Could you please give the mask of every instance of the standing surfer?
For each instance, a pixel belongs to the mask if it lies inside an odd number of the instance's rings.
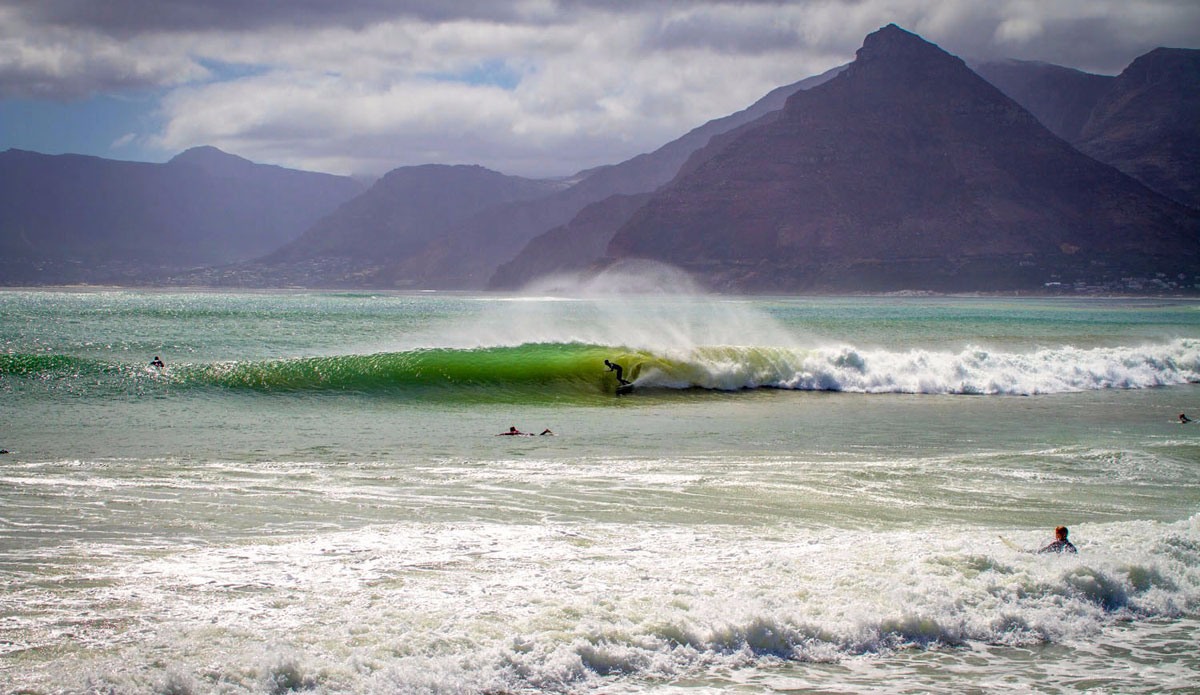
[[[628,385],[630,382],[623,379],[623,369],[620,365],[613,363],[606,359],[603,363],[608,367],[608,371],[616,373],[616,377],[620,385]]]

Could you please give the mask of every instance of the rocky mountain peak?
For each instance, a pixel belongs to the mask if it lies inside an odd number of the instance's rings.
[[[866,36],[861,48],[857,50],[855,63],[860,68],[877,64],[890,65],[898,62],[909,66],[923,62],[940,62],[962,64],[961,60],[944,51],[936,45],[894,24],[890,24]]]

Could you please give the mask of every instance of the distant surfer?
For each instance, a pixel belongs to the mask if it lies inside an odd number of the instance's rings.
[[[1193,421],[1184,413],[1180,413],[1179,418],[1179,424],[1187,424]]]
[[[165,366],[164,362],[160,358],[157,354],[151,362],[150,361],[150,366],[160,369],[164,368]]]
[[[508,431],[497,434],[496,436],[536,436],[531,433],[526,433],[519,430],[514,426],[511,426]],[[543,436],[547,435],[551,436],[555,436],[553,432],[548,428],[545,428],[538,436]]]
[[[608,367],[608,371],[616,373],[616,377],[620,385],[628,385],[630,382],[623,379],[623,369],[619,364],[613,363],[606,359],[603,363]]]
[[[1038,553],[1047,553],[1051,552],[1060,553],[1066,552],[1071,553],[1077,553],[1077,549],[1068,539],[1068,529],[1064,526],[1060,526],[1055,529],[1056,540],[1038,551]]]

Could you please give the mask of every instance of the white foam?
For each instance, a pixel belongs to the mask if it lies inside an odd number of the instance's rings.
[[[864,654],[889,655],[900,649],[983,644],[1015,646],[1094,639],[1119,621],[1179,619],[1200,609],[1200,516],[1177,523],[1131,522],[1073,527],[1078,556],[1038,556],[1010,550],[995,537],[995,529],[952,529],[874,533],[780,527],[749,536],[745,527],[686,527],[578,525],[409,524],[246,545],[199,548],[110,566],[112,584],[92,591],[92,606],[109,606],[109,622],[74,626],[83,643],[107,644],[108,650],[74,657],[58,684],[86,675],[93,684],[124,692],[144,692],[171,685],[201,693],[218,681],[231,693],[297,687],[327,692],[478,693],[504,691],[574,691],[626,679],[698,677],[731,668],[787,662],[834,662]],[[1043,536],[1009,529],[1016,542],[1035,548]],[[169,672],[145,665],[166,662]]]
[[[663,360],[649,359],[642,366],[635,384],[676,388],[694,387],[730,390],[768,386],[777,388],[875,393],[994,394],[1030,395],[1116,388],[1139,388],[1200,382],[1200,340],[1176,339],[1165,344],[1081,349],[1069,346],[1041,349],[1025,353],[996,351],[971,346],[961,351],[859,349],[851,346],[804,349],[778,348],[703,348],[662,352]]]

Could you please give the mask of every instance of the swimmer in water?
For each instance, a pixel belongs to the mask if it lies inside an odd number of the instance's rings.
[[[1077,553],[1076,547],[1068,541],[1068,529],[1064,526],[1060,526],[1055,529],[1056,540],[1045,547],[1038,551],[1039,554],[1052,552],[1059,553],[1067,552],[1070,553]]]

